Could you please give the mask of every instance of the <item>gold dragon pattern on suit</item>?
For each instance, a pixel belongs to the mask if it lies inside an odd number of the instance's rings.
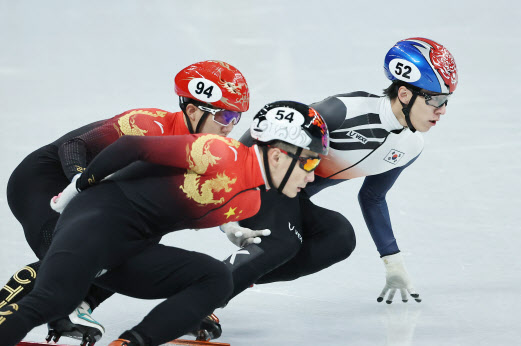
[[[232,191],[231,185],[235,183],[238,178],[230,178],[224,173],[218,173],[215,178],[206,180],[203,184],[200,184],[200,179],[202,174],[206,173],[208,167],[217,163],[221,158],[214,155],[210,152],[210,141],[215,140],[221,141],[232,147],[238,148],[241,144],[236,140],[219,136],[217,135],[209,134],[200,137],[192,143],[191,148],[187,145],[187,154],[189,161],[189,168],[184,175],[184,183],[179,188],[186,194],[188,198],[192,199],[200,205],[215,204],[220,204],[224,202],[224,198],[214,199],[214,192],[218,192],[224,189],[226,193]]]
[[[118,119],[118,126],[114,125],[120,136],[124,135],[143,136],[148,132],[148,130],[144,130],[138,127],[134,118],[135,115],[139,114],[143,114],[148,115],[152,117],[164,117],[168,113],[164,111],[159,111],[153,112],[142,110],[134,110],[124,115]]]

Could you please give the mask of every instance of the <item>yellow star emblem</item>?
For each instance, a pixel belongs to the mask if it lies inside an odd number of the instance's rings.
[[[230,216],[235,215],[235,209],[237,209],[237,206],[236,208],[232,208],[230,207],[229,211],[223,214],[226,215],[227,220]]]

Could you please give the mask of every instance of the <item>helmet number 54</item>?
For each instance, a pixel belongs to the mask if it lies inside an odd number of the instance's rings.
[[[290,124],[293,120],[294,112],[291,111],[287,114],[285,114],[285,110],[281,109],[277,111],[277,115],[275,118],[278,120],[286,119]]]

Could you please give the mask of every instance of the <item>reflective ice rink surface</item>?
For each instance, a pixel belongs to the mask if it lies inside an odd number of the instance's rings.
[[[384,268],[363,221],[356,197],[362,180],[353,180],[321,193],[313,200],[320,205],[340,211],[350,219],[356,229],[358,245],[351,258],[317,274],[291,282],[253,287],[232,301],[226,309],[216,311],[225,330],[221,340],[235,345],[520,345],[520,262],[521,126],[519,122],[521,5],[514,1],[441,1],[424,4],[419,2],[281,1],[53,1],[0,0],[0,114],[2,127],[0,185],[5,190],[10,173],[22,159],[33,150],[52,141],[68,131],[95,120],[107,118],[131,108],[154,107],[178,111],[173,85],[174,74],[192,62],[211,59],[225,60],[243,71],[249,83],[252,96],[251,109],[232,133],[236,139],[245,131],[253,114],[268,102],[286,98],[308,103],[336,94],[359,90],[380,94],[388,84],[382,69],[384,55],[397,40],[421,35],[443,43],[454,54],[459,70],[459,86],[442,120],[424,137],[426,145],[422,156],[400,177],[388,197],[394,229],[409,271],[424,302],[403,304],[397,295],[392,306],[375,302],[384,284]],[[0,196],[1,234],[0,285],[22,266],[35,260],[2,192]],[[93,314],[106,327],[108,333],[97,345],[103,346],[140,320],[158,301],[142,301],[114,295]],[[216,228],[197,232],[189,230],[166,236],[163,243],[204,252],[222,260],[235,249]],[[47,328],[35,328],[26,340],[43,340]]]

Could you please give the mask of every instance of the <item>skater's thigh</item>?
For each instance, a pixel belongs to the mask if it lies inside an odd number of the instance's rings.
[[[146,299],[156,299],[167,298],[181,291],[194,283],[207,278],[229,280],[230,274],[223,263],[205,254],[159,244],[153,244],[128,259],[121,265],[109,271],[95,280],[95,284],[118,293],[137,298]]]
[[[271,230],[271,235],[263,237],[260,244],[250,244],[239,250],[226,259],[225,263],[233,274],[234,286],[234,296],[241,292],[260,278],[293,258],[302,247],[302,225],[298,198],[289,198],[275,191],[261,192],[261,208],[258,214],[240,222],[241,226],[256,230],[267,228]]]
[[[352,227],[348,219],[338,212],[315,205],[308,197],[300,197],[300,207],[302,220],[303,234],[304,240],[323,236],[329,234],[351,232]]]
[[[53,231],[59,216],[60,215],[51,209],[49,203],[50,199],[64,189],[69,183],[58,161],[42,160],[42,149],[28,156],[14,171],[9,180],[7,188],[7,200],[10,208],[17,220],[22,224],[26,239],[31,248],[40,259],[43,257],[49,246],[51,241]]]

